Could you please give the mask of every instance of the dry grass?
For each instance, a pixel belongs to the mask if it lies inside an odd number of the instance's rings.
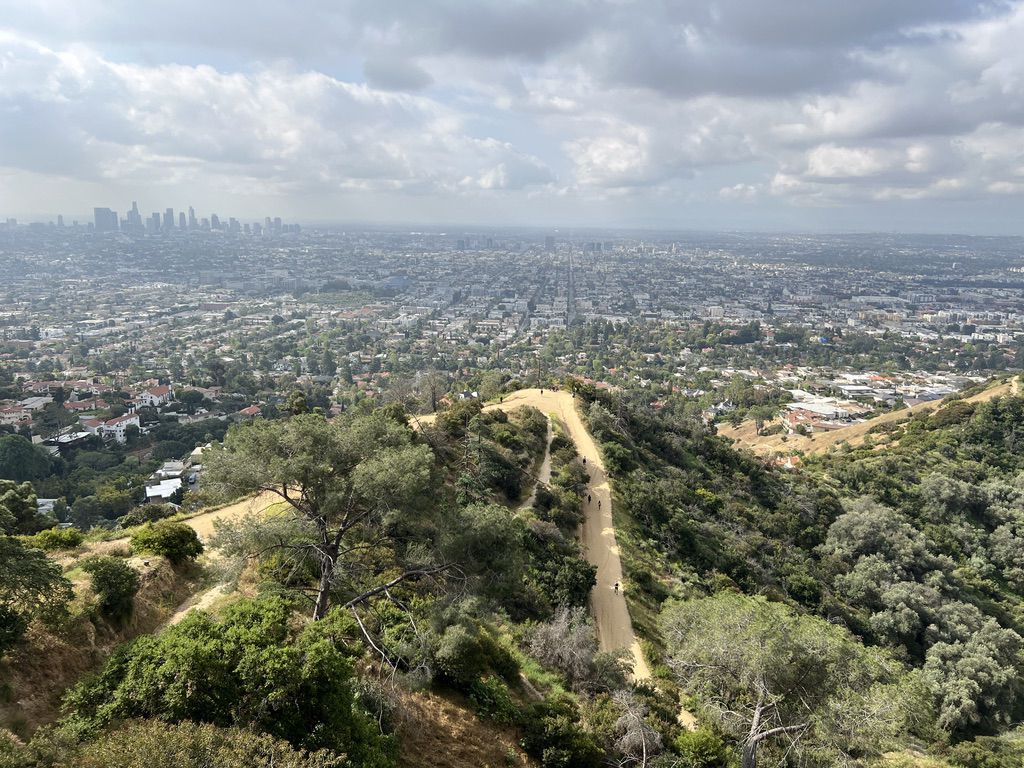
[[[512,726],[501,726],[489,721],[482,721],[456,697],[449,697],[431,693],[402,691],[397,694],[400,702],[398,730],[401,747],[400,764],[405,768],[508,768],[537,765],[519,748],[517,731]]]
[[[896,411],[889,412],[867,421],[834,431],[816,433],[808,436],[790,435],[783,441],[784,435],[761,436],[756,434],[754,422],[750,420],[742,422],[738,427],[719,425],[718,434],[733,440],[738,448],[743,448],[763,456],[771,456],[777,452],[788,456],[800,451],[805,454],[825,452],[841,444],[860,445],[873,427],[882,424],[904,421],[919,413],[926,413],[936,410],[942,405],[942,401],[933,401]],[[964,399],[968,402],[983,402],[998,396],[1011,394],[1012,384],[1008,382],[995,385],[977,395]]]

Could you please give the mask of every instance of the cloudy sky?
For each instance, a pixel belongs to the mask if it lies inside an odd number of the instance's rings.
[[[199,213],[251,219],[269,214],[304,221],[801,230],[878,230],[1023,234],[1024,215],[1024,0],[330,0],[33,0],[0,2],[0,218],[47,219],[90,216],[93,205],[123,211],[136,199],[144,212],[194,205]]]

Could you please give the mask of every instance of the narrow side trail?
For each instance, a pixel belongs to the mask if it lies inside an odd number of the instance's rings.
[[[545,453],[535,478],[530,496],[518,507],[517,513],[532,507],[535,501],[538,487],[542,484],[546,486],[550,483],[551,475],[551,444],[553,437],[553,431],[550,419],[548,419]]]
[[[219,520],[225,520],[237,518],[250,514],[263,512],[281,499],[270,491],[181,521],[194,529],[205,543],[214,532],[214,523]],[[225,584],[218,584],[208,589],[191,596],[179,607],[162,628],[178,624],[192,609],[205,610],[211,607],[216,601],[227,593]],[[214,561],[218,557],[214,552],[208,551],[207,557]]]
[[[614,585],[622,582],[620,552],[615,539],[610,488],[596,444],[584,425],[575,408],[576,401],[569,393],[549,390],[525,389],[506,395],[502,403],[488,405],[486,409],[512,409],[525,405],[534,407],[546,414],[555,414],[561,421],[580,454],[587,459],[586,468],[591,478],[586,491],[592,498],[588,504],[584,498],[585,520],[582,529],[582,542],[587,560],[597,567],[597,582],[591,594],[590,604],[598,632],[600,647],[602,651],[629,648],[633,656],[633,679],[649,679],[650,672],[634,632],[624,596],[615,592]]]

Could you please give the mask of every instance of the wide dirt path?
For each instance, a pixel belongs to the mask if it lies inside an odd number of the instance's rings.
[[[582,528],[583,547],[588,561],[597,567],[597,582],[591,594],[590,602],[598,632],[601,651],[629,648],[634,657],[633,676],[637,680],[650,678],[650,672],[635,635],[624,597],[614,591],[615,582],[623,583],[619,549],[616,543],[613,521],[610,488],[596,444],[584,425],[575,408],[576,400],[567,392],[526,388],[505,396],[502,403],[489,405],[486,409],[512,409],[525,405],[535,407],[543,413],[557,415],[580,454],[587,459],[586,468],[591,478],[586,492],[593,498],[589,504],[584,498],[585,521]]]
[[[238,518],[251,513],[259,513],[264,511],[275,503],[281,501],[280,497],[270,492],[265,492],[258,495],[244,499],[233,504],[203,513],[180,521],[194,529],[205,542],[214,533],[214,524],[217,520]]]
[[[214,531],[214,523],[219,520],[239,518],[252,513],[261,513],[279,501],[281,498],[270,492],[265,492],[256,496],[250,497],[230,505],[206,512],[181,521],[194,529],[206,543]],[[178,624],[192,609],[205,610],[211,607],[215,601],[226,594],[225,584],[217,584],[211,588],[191,596],[179,606],[163,627]],[[215,552],[207,549],[207,557],[214,560],[218,557]]]

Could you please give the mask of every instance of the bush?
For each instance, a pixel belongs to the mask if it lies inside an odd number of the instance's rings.
[[[477,635],[461,624],[455,624],[447,628],[441,638],[434,655],[438,669],[449,682],[459,688],[466,688],[486,671],[486,660]]]
[[[110,617],[122,618],[130,615],[134,605],[133,600],[140,586],[139,574],[125,562],[115,557],[103,556],[93,556],[81,560],[81,568],[91,576],[92,588],[99,599],[101,610]]]
[[[675,750],[679,757],[677,765],[681,768],[723,768],[729,764],[729,750],[718,735],[704,727],[695,731],[682,730],[677,737],[674,744]]]
[[[73,528],[49,528],[24,539],[27,545],[47,551],[70,549],[80,546],[84,539],[84,534],[80,531]]]
[[[508,688],[502,680],[496,677],[490,677],[485,679],[472,682],[469,687],[469,697],[475,708],[476,714],[481,717],[488,717],[498,723],[509,724],[516,722],[519,716],[519,712],[511,698]]]
[[[136,507],[118,519],[119,525],[123,528],[135,527],[150,522],[156,522],[177,514],[177,510],[171,505],[164,503],[150,503]]]
[[[177,565],[196,558],[205,550],[194,529],[182,523],[162,521],[146,525],[131,536],[131,545],[134,552],[149,553],[166,557],[172,564]]]
[[[136,768],[143,765],[164,768],[188,768],[203,765],[231,768],[325,768],[343,765],[344,761],[326,750],[311,753],[293,748],[285,741],[241,728],[222,729],[211,725],[190,723],[169,724],[158,721],[134,721],[110,733],[103,734],[97,741],[83,746],[74,760],[66,763],[86,768]]]
[[[991,737],[979,737],[974,741],[957,744],[949,749],[948,756],[951,763],[962,768],[1016,768],[1024,763],[1024,745],[1014,744],[1007,740]]]
[[[521,742],[522,747],[529,753],[540,759],[542,768],[594,768],[601,764],[603,755],[594,737],[582,728],[580,711],[567,698],[537,703],[527,714],[524,725],[525,735]]]
[[[227,608],[219,621],[197,610],[157,635],[144,635],[115,651],[98,674],[78,684],[67,696],[67,727],[82,734],[125,720],[144,717],[176,723],[187,721],[245,728],[285,740],[296,749],[345,751],[353,764],[376,768],[392,764],[393,740],[380,734],[376,725],[354,699],[352,688],[352,661],[346,652],[348,622],[335,612],[298,630],[289,602],[271,596],[258,601],[240,600]]]

